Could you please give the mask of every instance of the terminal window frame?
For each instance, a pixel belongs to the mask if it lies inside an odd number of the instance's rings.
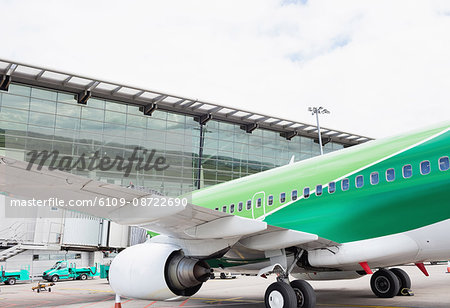
[[[246,205],[246,210],[251,210],[252,206],[252,201],[251,200],[247,200]]]
[[[411,178],[413,174],[412,170],[412,166],[411,164],[407,164],[402,167],[402,172],[403,178],[408,179],[406,178]]]
[[[430,173],[431,171],[431,166],[430,161],[426,160],[425,160],[420,163],[420,172],[422,175],[426,175]]]
[[[446,171],[450,169],[450,164],[448,155],[443,157],[439,158],[439,170],[442,171]]]
[[[310,189],[309,187],[305,187],[303,191],[303,195],[305,199],[309,198],[310,194]]]
[[[231,204],[230,207],[230,213],[234,213],[235,209],[235,204]]]
[[[268,198],[268,206],[274,205],[273,204],[273,199],[274,201],[273,195],[269,195]]]
[[[281,193],[280,194],[280,203],[285,203],[286,201],[286,194],[287,193],[283,192]]]
[[[333,194],[336,190],[336,183],[333,181],[334,182],[330,182],[328,185],[328,192],[329,194]]]
[[[239,202],[238,205],[238,212],[242,212],[243,208],[243,202]]]
[[[344,178],[346,179],[342,179],[341,186],[342,191],[346,191],[349,190],[350,186],[350,182],[348,178]]]
[[[371,185],[377,185],[379,182],[379,173],[375,171],[370,174],[370,181]]]
[[[291,195],[291,200],[293,201],[297,200],[298,196],[298,191],[296,190],[292,190]]]
[[[394,168],[390,168],[386,170],[386,180],[387,182],[391,182],[395,181],[395,170]]]
[[[355,179],[355,187],[358,188],[362,188],[364,185],[364,179],[363,175],[358,175]]]

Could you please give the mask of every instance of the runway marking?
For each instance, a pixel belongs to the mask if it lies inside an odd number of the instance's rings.
[[[129,299],[127,300],[122,302],[121,304],[124,304],[128,302],[133,301],[133,299]],[[113,308],[116,306],[114,305],[111,307]]]
[[[187,299],[180,304],[179,307],[181,307],[185,305],[190,299],[189,297],[188,299]]]
[[[208,298],[204,298],[194,297],[191,299],[201,300],[205,301],[209,303],[215,303],[224,301],[225,302],[231,302],[250,303],[264,303],[264,301],[258,300],[252,300],[242,299],[242,297],[230,298],[226,299]]]
[[[113,291],[109,290],[104,290],[92,289],[76,288],[57,288],[60,290],[70,290],[85,291],[89,291],[103,293],[114,293]]]
[[[113,297],[109,297],[103,300],[98,301],[90,303],[80,307],[78,308],[82,308],[86,307],[99,303],[111,300],[115,298],[115,296],[111,296]]]
[[[145,308],[149,307],[154,304],[158,302],[154,301],[153,302],[144,307]]]
[[[10,304],[5,305],[7,306],[0,306],[2,308],[4,308],[12,306],[16,306],[19,304],[17,304],[10,303]]]

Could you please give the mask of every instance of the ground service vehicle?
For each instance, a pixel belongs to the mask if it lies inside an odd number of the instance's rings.
[[[8,285],[13,285],[18,281],[30,280],[30,275],[29,269],[22,269],[18,271],[12,272],[7,272],[3,269],[3,265],[1,268],[0,279],[0,281]]]
[[[96,265],[91,267],[80,268],[76,268],[76,263],[70,263],[67,261],[58,261],[52,268],[44,272],[42,278],[48,281],[56,282],[62,279],[73,279],[86,280],[87,278],[97,276],[98,274]]]

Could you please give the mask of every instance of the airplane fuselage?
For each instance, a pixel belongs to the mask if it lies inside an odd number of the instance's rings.
[[[316,234],[321,237],[342,244],[339,254],[321,250],[310,252],[310,262],[317,266],[330,266],[354,270],[360,260],[371,260],[374,267],[428,260],[438,260],[450,257],[450,242],[442,234],[450,231],[450,201],[449,197],[450,175],[449,167],[450,139],[449,125],[446,123],[428,130],[368,143],[284,166],[194,192],[192,203],[236,215],[262,220],[273,226]],[[348,260],[340,255],[352,255]]]

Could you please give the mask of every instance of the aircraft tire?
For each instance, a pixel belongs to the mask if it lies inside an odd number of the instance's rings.
[[[370,282],[371,287],[372,291],[377,297],[384,298],[391,298],[397,295],[400,289],[400,282],[396,275],[392,271],[385,269],[380,269],[372,275]]]
[[[264,300],[266,308],[297,308],[297,297],[295,292],[293,288],[289,284],[282,282],[274,282],[266,289]]]
[[[307,282],[303,280],[295,280],[290,283],[290,284],[292,288],[293,288],[296,295],[297,301],[297,307],[300,308],[311,308],[315,307],[316,303],[316,295],[314,290],[311,285]]]
[[[399,268],[393,268],[389,270],[394,273],[397,277],[399,280],[400,284],[400,288],[398,293],[397,296],[401,296],[408,295],[408,292],[401,292],[405,289],[411,289],[411,281],[409,275],[403,270]]]

